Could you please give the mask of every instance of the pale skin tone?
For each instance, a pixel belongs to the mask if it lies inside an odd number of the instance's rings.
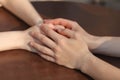
[[[13,13],[18,17],[27,23],[28,25],[33,26],[37,24],[40,24],[38,23],[42,21],[42,20],[41,16],[40,16],[32,5],[33,4],[30,4],[29,0],[0,0],[0,4],[7,9]]]
[[[28,24],[29,25],[34,27],[32,27],[24,31],[12,31],[4,32],[0,32],[0,51],[15,49],[23,49],[27,50],[32,51],[30,47],[28,46],[29,40],[33,40],[32,39],[29,35],[30,30],[31,31],[36,31],[37,33],[38,29],[37,31],[37,26],[40,25],[42,23],[42,19],[41,17],[30,3],[29,0],[0,0],[0,6],[4,7],[13,13]],[[34,26],[35,24],[36,26]]]
[[[71,26],[73,26],[72,29],[74,31],[76,31],[80,34],[82,34],[78,37],[81,37],[81,35],[84,39],[86,43],[87,44],[90,51],[98,53],[105,55],[111,56],[120,57],[120,52],[119,54],[120,50],[119,48],[120,46],[119,47],[120,41],[120,37],[116,37],[106,36],[98,36],[92,35],[86,32],[79,24],[74,21],[72,21],[64,19],[55,19],[51,20],[46,20],[46,23],[51,23],[55,25],[62,25],[68,28]]]
[[[111,38],[107,37],[96,37],[92,35],[89,34],[80,27],[76,22],[64,19],[55,19],[51,20],[47,20],[45,25],[44,23],[40,28],[44,33],[44,35],[37,32],[31,32],[31,36],[36,40],[40,42],[41,44],[35,41],[31,41],[30,45],[34,48],[39,52],[38,54],[45,59],[49,61],[51,61],[60,65],[62,65],[69,68],[73,69],[77,69],[82,71],[82,72],[87,74],[94,78],[96,80],[120,80],[120,75],[119,77],[120,71],[120,69],[113,66],[100,59],[95,56],[89,51],[90,49],[93,50],[97,48],[106,41],[111,41]],[[61,25],[65,27],[67,29],[59,29],[59,28],[52,30],[54,29],[49,28],[49,23],[52,23],[55,28],[55,25]],[[94,40],[95,38],[96,42],[95,43],[90,41],[86,38],[91,38],[89,39]],[[109,53],[109,50],[106,50],[107,53]],[[119,55],[120,54],[115,54],[115,56]],[[108,47],[110,48],[109,45]],[[100,49],[102,49],[101,47]],[[42,44],[44,45],[41,45]],[[111,56],[111,53],[110,54]]]
[[[41,17],[30,3],[29,0],[0,0],[0,4],[7,9],[13,13],[21,19],[25,21],[25,22],[31,26],[34,26],[26,30],[22,31],[12,31],[4,32],[0,32],[0,51],[15,49],[23,49],[35,52],[34,50],[29,47],[29,43],[31,39],[32,40],[31,36],[29,36],[29,34],[31,31],[40,32],[40,30],[38,30],[38,25],[39,27],[42,22],[43,21]]]
[[[34,52],[29,46],[30,39],[31,41],[32,39],[29,35],[30,32],[32,31],[39,32],[38,27],[39,26],[34,26],[26,30],[22,31],[15,31],[1,32],[0,35],[0,51],[2,51],[14,49],[24,49],[29,51],[33,51]]]
[[[91,35],[86,32],[81,28],[80,29],[77,27],[71,27],[71,30],[67,29],[62,29],[62,31],[59,31],[59,28],[55,30],[58,30],[59,34],[50,28],[48,27],[51,27],[50,25],[46,24],[48,25],[43,25],[42,30],[44,33],[44,35],[42,34],[37,35],[37,33],[41,33],[37,26],[31,27],[30,29],[23,31],[2,32],[0,34],[0,51],[8,50],[13,49],[25,49],[31,51],[32,51],[28,44],[32,38],[28,35],[30,31],[36,32],[31,34],[33,36],[39,41],[41,42],[41,45],[37,44],[37,43],[32,41],[31,44],[36,49],[45,54],[38,54],[40,55],[44,58],[50,61],[55,62],[60,65],[61,65],[65,66],[69,68],[81,70],[83,72],[91,76],[95,79],[106,80],[118,80],[120,79],[119,74],[120,74],[120,70],[109,64],[101,60],[93,55],[92,54],[89,50],[96,52],[101,52],[111,56],[120,56],[118,52],[119,52],[118,46],[114,45],[115,48],[116,46],[116,49],[107,45],[112,45],[114,44],[109,44],[112,42],[116,43],[117,44],[119,43],[119,37],[114,38],[110,37],[98,37]],[[16,15],[26,22],[26,23],[30,25],[30,26],[37,25],[41,22],[42,18],[38,14],[31,5],[28,0],[0,0],[0,2],[5,8],[9,10]],[[47,21],[47,23],[51,23],[56,25],[60,25],[69,27],[63,24],[60,24],[58,23],[62,21],[60,20],[49,20],[51,21]],[[91,41],[95,39],[96,40],[95,44],[93,41]],[[117,43],[115,42],[116,38],[118,40]],[[47,37],[48,36],[53,39],[52,40]],[[110,43],[109,42],[105,44],[104,43],[108,41],[110,41]],[[107,49],[103,49],[107,47],[109,49],[105,50]],[[65,36],[60,35],[60,34],[64,34]],[[44,41],[44,40],[48,42],[47,43],[45,42]],[[64,37],[67,36],[68,38]],[[76,24],[75,24],[76,26],[78,25]],[[55,27],[56,26],[52,26],[53,27]],[[20,4],[15,4],[18,3]],[[111,54],[114,53],[116,54]],[[95,71],[97,72],[92,72]],[[68,32],[69,30],[69,34]],[[9,33],[9,37],[8,35]],[[111,72],[112,70],[112,74]]]

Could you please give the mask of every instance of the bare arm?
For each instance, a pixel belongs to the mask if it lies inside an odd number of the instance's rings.
[[[92,43],[88,45],[92,46],[96,46],[92,49],[90,50],[93,52],[98,53],[111,56],[120,57],[120,37],[97,37],[97,40],[92,39],[94,40],[90,42]]]
[[[93,52],[102,54],[110,56],[120,57],[120,37],[113,37],[103,36],[101,37],[92,35],[88,33],[77,23],[76,22],[64,19],[58,18],[59,19],[47,20],[46,23],[51,23],[55,25],[62,25],[66,27],[67,28],[69,28],[73,30],[74,31],[76,31],[80,34],[82,34],[78,37],[81,37],[82,36],[87,44],[90,51],[91,50]]]
[[[32,51],[28,44],[30,40],[31,40],[33,39],[29,36],[29,32],[33,31],[38,32],[38,27],[36,26],[32,26],[34,27],[31,27],[28,29],[24,31],[12,31],[4,32],[0,32],[0,51],[2,51],[14,49],[23,49],[27,50]]]
[[[10,11],[23,20],[28,24],[31,26],[35,25],[42,21],[42,19],[40,15],[39,15],[35,9],[31,4],[29,1],[30,0],[0,0],[0,2],[4,7]]]
[[[84,38],[80,37],[82,35],[78,33],[80,32],[69,30],[70,29],[65,29],[61,30],[57,29],[58,32],[63,34],[69,37],[70,38],[67,38],[57,33],[53,30],[48,27],[50,25],[42,25],[41,29],[44,33],[46,35],[40,34],[36,33],[38,32],[33,32],[32,36],[40,42],[42,42],[43,45],[40,45],[38,42],[34,41],[31,42],[31,46],[39,51],[40,51],[40,53],[38,52],[39,55],[45,59],[47,59],[48,60],[72,69],[77,69],[82,71],[82,72],[87,74],[94,78],[96,80],[120,80],[120,69],[119,69],[100,59],[93,55],[88,49],[88,47],[84,40]]]
[[[22,31],[13,31],[9,32],[0,32],[0,51],[8,50],[13,49],[17,49],[22,48],[22,47],[24,44],[24,40],[25,36]]]
[[[94,78],[96,80],[120,80],[120,75],[119,77],[120,71],[120,69],[117,68],[113,66],[108,63],[107,63],[104,61],[92,55],[89,55],[91,56],[87,56],[89,57],[87,58],[82,66],[82,68],[76,68],[87,74]]]

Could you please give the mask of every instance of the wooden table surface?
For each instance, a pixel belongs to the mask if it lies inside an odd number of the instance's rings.
[[[80,72],[81,71],[71,70],[69,69],[55,64],[47,61],[43,59],[34,53],[29,52],[24,50],[12,50],[8,51],[0,52],[0,80],[93,80],[90,77]],[[39,3],[34,2],[33,4],[39,13],[46,18],[56,18],[60,17],[69,19],[77,21],[85,30],[92,34],[97,35],[104,35],[115,36],[120,36],[120,11],[103,8],[104,7],[90,5],[78,3],[68,2],[37,2]],[[5,31],[22,30],[27,29],[29,26],[9,12],[5,9],[4,8],[0,8],[0,31]],[[95,55],[115,66],[120,68],[120,58],[109,57],[100,55]]]

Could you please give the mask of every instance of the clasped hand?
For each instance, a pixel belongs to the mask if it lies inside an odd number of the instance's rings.
[[[83,66],[85,62],[88,58],[92,55],[88,49],[88,47],[83,36],[83,35],[80,34],[81,32],[86,34],[88,34],[83,31],[81,31],[80,27],[76,22],[63,19],[57,19],[53,20],[48,20],[43,24],[39,27],[37,27],[39,31],[33,30],[34,31],[30,31],[30,35],[32,38],[29,45],[30,45],[32,49],[33,49],[42,57],[47,60],[69,68],[76,69],[82,69]]]

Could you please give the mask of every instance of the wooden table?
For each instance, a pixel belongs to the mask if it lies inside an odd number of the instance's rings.
[[[8,51],[0,52],[0,79],[3,80],[93,80],[90,77],[80,72],[81,71],[71,70],[69,69],[55,64],[47,61],[43,59],[34,53],[29,52],[24,50],[10,50],[12,51]],[[34,2],[33,4],[39,13],[43,15],[46,18],[56,18],[60,17],[69,19],[77,21],[85,30],[92,34],[99,35],[105,35],[116,36],[120,36],[120,11],[108,9],[98,6],[89,5],[85,4],[68,2],[40,2],[38,3]],[[22,30],[29,28],[28,27],[28,25],[27,25],[9,12],[3,8],[0,8],[0,31]],[[120,68],[120,58],[116,58],[99,55],[97,55],[97,56],[106,61],[110,63],[115,66]]]

